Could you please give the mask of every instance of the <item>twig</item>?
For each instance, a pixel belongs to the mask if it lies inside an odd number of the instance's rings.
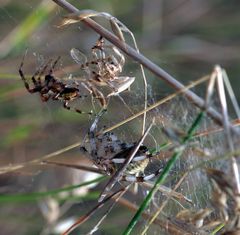
[[[98,174],[102,174],[105,175],[105,172],[100,170],[100,169],[93,167],[81,165],[72,164],[60,162],[52,161],[45,161],[47,160],[40,162],[43,164],[47,164],[51,165],[67,167],[80,170],[94,173]]]
[[[43,157],[29,161],[18,164],[6,166],[7,167],[1,167],[0,170],[0,175],[3,174],[14,171],[16,171],[28,166],[41,163],[41,162],[46,161],[46,160],[55,156],[57,156],[61,154],[79,146],[80,146],[81,142],[77,142],[73,144],[61,149],[51,153],[43,156]]]
[[[227,141],[228,146],[231,152],[235,151],[234,150],[233,140],[231,134],[230,127],[230,123],[228,119],[228,112],[226,98],[225,94],[223,76],[221,67],[217,65],[215,69],[217,73],[217,79],[218,91],[218,95],[220,100],[222,111],[223,121],[223,125]],[[235,184],[237,189],[238,195],[240,192],[240,187],[239,172],[236,156],[232,156],[231,159],[231,168],[233,176],[235,179]]]
[[[115,194],[113,197],[114,201],[112,204],[104,214],[99,221],[94,227],[88,234],[89,235],[93,234],[94,232],[98,230],[98,228],[105,219],[109,213],[110,213],[113,208],[123,196],[128,190],[128,189],[130,186],[129,184],[128,186],[124,188],[122,192],[118,195]]]
[[[178,90],[184,89],[184,85],[178,81],[173,77],[165,71],[148,59],[128,45],[120,40],[113,34],[94,21],[88,18],[82,20],[82,22],[104,37],[113,44],[124,52],[133,59],[140,63],[159,78],[163,80],[175,89]],[[205,104],[204,100],[198,96],[193,92],[189,90],[185,92],[186,97],[197,106],[202,109],[204,108]],[[57,4],[70,13],[78,14],[79,10],[65,0],[52,0]],[[208,108],[207,112],[212,118],[216,123],[223,126],[223,122],[221,114],[212,108]],[[230,124],[229,125],[230,129],[237,134],[238,134],[237,130]]]
[[[113,193],[102,201],[103,202],[100,202],[92,209],[86,214],[77,219],[77,221],[63,233],[61,234],[63,235],[67,235],[71,232],[76,228],[85,222],[100,208],[108,201],[115,196],[119,194],[122,195],[125,193],[128,187],[121,189]],[[117,200],[119,199],[114,199]]]

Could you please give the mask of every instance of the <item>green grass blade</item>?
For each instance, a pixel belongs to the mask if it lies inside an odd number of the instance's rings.
[[[56,197],[60,194],[58,193],[67,192],[74,190],[74,189],[89,185],[102,181],[105,177],[104,175],[93,180],[82,183],[77,185],[73,185],[66,187],[49,191],[43,192],[38,192],[23,194],[4,195],[0,195],[0,203],[11,202],[22,202],[35,201],[43,198],[49,196]],[[97,197],[99,196],[99,192],[96,196]]]
[[[225,225],[223,222],[222,224],[218,225],[210,234],[210,235],[214,235],[218,233]]]
[[[160,185],[164,182],[170,171],[173,167],[176,160],[180,157],[184,150],[184,147],[180,148],[177,148],[174,153],[170,160],[168,162],[163,171],[159,177],[143,202],[136,213],[123,233],[123,235],[129,235],[132,231],[134,227],[137,223],[141,215],[148,205],[149,205],[154,194],[157,190]],[[199,114],[189,129],[187,133],[187,135],[182,141],[183,146],[185,144],[190,140],[198,126],[204,115],[203,111],[199,113]]]
[[[16,48],[18,47],[25,42],[30,35],[41,25],[47,20],[50,13],[54,10],[57,5],[51,2],[52,1],[43,0],[32,13],[25,18],[22,23],[21,23],[9,34],[0,42],[0,58],[4,58]]]

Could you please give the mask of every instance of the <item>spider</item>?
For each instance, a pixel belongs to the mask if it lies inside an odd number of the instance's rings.
[[[100,118],[101,114],[99,114],[94,121],[91,127],[90,127],[88,135],[89,139],[89,151],[84,147],[81,149],[88,152],[94,164],[102,171],[106,174],[115,177],[116,173],[120,173],[120,178],[116,179],[116,181],[138,182],[142,182],[147,181],[158,175],[160,172],[160,168],[156,172],[149,175],[145,175],[144,171],[150,162],[153,155],[149,151],[147,147],[143,145],[140,146],[130,162],[125,168],[122,172],[120,172],[126,160],[131,153],[136,147],[137,143],[130,144],[123,142],[117,138],[117,136],[111,132],[107,132],[101,135],[96,136],[97,124]],[[106,191],[101,194],[105,196]],[[109,191],[111,187],[106,190]],[[101,201],[103,198],[98,200]],[[110,181],[113,179],[111,177]]]
[[[60,57],[57,58],[50,67],[49,71],[45,76],[43,81],[42,77],[49,66],[50,61],[47,63],[41,68],[37,70],[31,78],[33,85],[32,89],[24,75],[22,68],[24,63],[24,56],[20,66],[19,69],[19,73],[25,86],[29,93],[39,93],[42,101],[46,102],[50,99],[55,100],[59,100],[63,102],[63,107],[69,110],[72,109],[69,105],[69,101],[70,102],[84,96],[80,95],[80,91],[77,87],[76,85],[69,85],[59,80],[53,76],[53,71],[60,58]],[[74,108],[75,111],[79,113],[86,113],[79,110],[81,109]],[[91,112],[87,113],[91,115]]]
[[[100,36],[96,43],[92,48],[92,57],[89,61],[86,56],[77,49],[73,47],[70,52],[72,57],[76,63],[80,64],[80,68],[86,73],[86,78],[82,80],[82,83],[89,92],[92,93],[92,90],[99,91],[98,95],[101,99],[105,99],[105,97],[99,90],[98,87],[102,86],[106,86],[112,90],[106,97],[117,95],[123,91],[129,88],[134,81],[136,77],[119,76],[123,69],[125,62],[125,58],[121,52],[115,47],[111,45],[105,45],[104,39]]]

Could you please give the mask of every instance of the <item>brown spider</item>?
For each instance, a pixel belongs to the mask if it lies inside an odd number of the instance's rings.
[[[49,66],[50,61],[47,63],[41,68],[37,70],[31,78],[32,82],[34,86],[31,88],[26,78],[25,77],[22,69],[24,61],[24,57],[19,68],[19,73],[23,81],[25,86],[29,93],[39,93],[42,101],[46,102],[50,99],[63,101],[63,107],[69,110],[72,109],[69,105],[69,101],[70,102],[78,98],[81,98],[80,91],[77,87],[77,86],[65,84],[65,83],[57,79],[53,76],[53,71],[60,58],[59,56],[53,63],[50,67],[49,71],[45,76],[43,81],[42,77]],[[75,111],[79,113],[86,113],[79,110],[81,109],[74,108]],[[87,113],[91,115],[91,112]]]
[[[112,92],[106,96],[107,97],[116,95],[129,88],[134,81],[136,77],[119,76],[123,69],[125,62],[125,58],[121,52],[115,47],[111,45],[105,45],[103,38],[100,36],[96,43],[92,48],[92,57],[89,61],[86,56],[77,49],[75,48],[71,49],[71,55],[75,62],[79,64],[81,69],[87,74],[83,80],[82,78],[82,85],[92,93],[92,90],[97,91],[99,96],[104,100],[105,96],[99,91],[98,87],[102,86],[106,86],[112,90]]]

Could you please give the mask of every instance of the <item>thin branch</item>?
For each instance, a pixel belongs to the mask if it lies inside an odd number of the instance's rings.
[[[158,66],[128,45],[120,40],[113,34],[94,21],[89,18],[85,18],[87,19],[82,19],[82,22],[102,36],[124,52],[133,59],[140,63],[159,78],[163,80],[175,89],[178,90],[184,89],[184,85]],[[203,110],[205,103],[203,99],[198,96],[193,92],[189,90],[185,92],[186,97],[197,106]],[[78,14],[79,10],[65,0],[52,0],[57,4],[70,13]],[[212,118],[216,123],[223,126],[222,115],[213,108],[208,108],[207,112]],[[237,130],[230,124],[231,130],[237,134],[238,134]]]
[[[121,189],[113,193],[102,201],[103,202],[100,202],[86,214],[78,218],[76,222],[63,233],[61,234],[63,235],[67,235],[71,233],[72,231],[85,222],[99,209],[108,201],[115,196],[119,194],[122,195],[125,193],[128,188],[128,187]],[[119,199],[114,199],[117,200]]]
[[[1,167],[0,170],[0,175],[3,174],[19,170],[25,167],[33,165],[38,164],[47,160],[55,156],[57,156],[70,150],[79,146],[80,146],[81,142],[77,142],[73,144],[61,149],[51,153],[43,156],[40,158],[18,164],[13,165],[11,164],[5,167]]]
[[[222,70],[220,66],[216,66],[217,78],[218,91],[218,95],[220,100],[222,111],[223,121],[223,125],[227,141],[228,146],[231,152],[235,151],[234,150],[234,146],[232,137],[230,129],[230,123],[228,119],[228,110],[227,105],[225,92],[224,87],[223,75]],[[235,182],[238,194],[240,193],[240,188],[239,171],[237,162],[236,157],[238,156],[234,156],[232,157],[231,158],[231,170],[233,175],[235,179]]]
[[[73,169],[77,169],[80,170],[94,173],[98,174],[102,174],[105,175],[106,173],[98,168],[94,167],[87,166],[75,164],[66,163],[62,162],[50,161],[43,161],[40,163],[45,164],[59,166],[68,167]]]

